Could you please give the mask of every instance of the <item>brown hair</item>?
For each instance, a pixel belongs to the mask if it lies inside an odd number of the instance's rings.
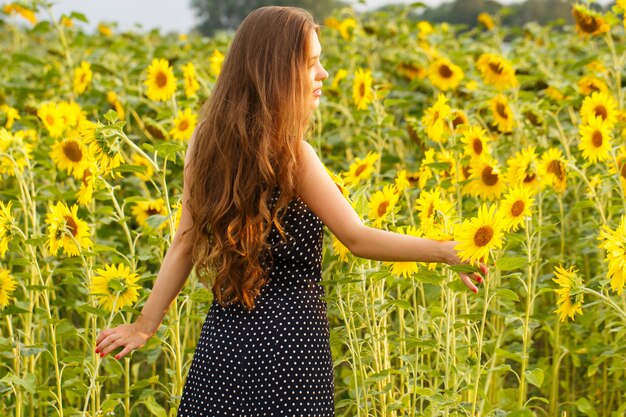
[[[286,207],[295,195],[294,175],[300,160],[300,141],[304,139],[310,120],[310,99],[313,88],[308,75],[309,39],[312,29],[320,34],[320,29],[309,12],[301,8],[269,6],[257,9],[250,13],[239,26],[224,60],[221,71],[210,97],[203,105],[190,164],[186,168],[189,190],[188,204],[193,222],[193,260],[199,279],[208,288],[213,277],[212,293],[221,306],[240,302],[248,311],[254,308],[254,299],[268,280],[268,270],[272,261],[267,239],[273,223],[284,240],[284,232],[280,223]],[[277,186],[281,192],[276,204],[270,208],[270,197]]]

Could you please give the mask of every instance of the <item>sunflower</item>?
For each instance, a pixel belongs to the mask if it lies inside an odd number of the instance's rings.
[[[19,131],[14,134],[12,134],[4,128],[0,128],[0,174],[6,174],[10,176],[15,176],[16,172],[23,172],[26,166],[28,166],[31,155],[34,146],[24,140],[26,136],[25,131]]]
[[[499,90],[503,90],[512,87],[516,87],[518,83],[514,70],[509,62],[504,58],[498,55],[489,53],[482,53],[478,59],[476,64],[484,79],[485,83],[493,85]]]
[[[457,153],[453,150],[449,150],[444,148],[436,152],[435,159],[436,164],[433,168],[439,172],[442,179],[449,179],[451,185],[457,183],[457,165],[459,157]]]
[[[417,200],[415,205],[420,221],[420,228],[426,238],[440,240],[444,240],[444,236],[448,236],[448,225],[452,224],[455,212],[453,203],[443,197],[444,193],[442,189],[437,187],[431,190],[422,190]]]
[[[64,139],[53,144],[50,156],[59,169],[63,170],[67,168],[67,173],[72,175],[78,179],[82,178],[83,172],[88,163],[88,153],[87,149],[76,132],[73,134],[68,136]]]
[[[96,296],[100,305],[108,311],[120,311],[123,307],[133,305],[138,300],[140,287],[136,283],[140,277],[135,273],[131,273],[130,268],[120,263],[117,267],[114,265],[105,265],[104,269],[95,269],[96,274],[93,278],[90,290],[91,295]]]
[[[585,98],[580,111],[582,122],[584,124],[589,124],[589,121],[599,116],[603,119],[603,123],[608,129],[612,129],[617,122],[619,111],[617,101],[607,92],[595,92]]]
[[[350,253],[349,249],[339,240],[333,235],[332,238],[332,245],[334,253],[337,255],[342,262],[347,262],[348,256]]]
[[[9,273],[9,270],[0,267],[0,309],[2,309],[7,306],[8,306],[12,298],[12,294],[17,286],[17,283],[14,279]]]
[[[432,62],[429,68],[428,76],[433,85],[444,91],[454,89],[458,86],[460,82],[464,77],[464,73],[461,68],[445,58],[441,57]]]
[[[88,224],[84,221],[78,218],[77,214],[78,206],[74,205],[70,210],[64,202],[59,202],[55,205],[49,204],[49,210],[46,216],[46,222],[48,225],[48,236],[47,245],[50,250],[55,256],[60,248],[63,248],[64,253],[70,256],[76,256],[80,254],[81,250],[90,248],[92,244],[90,237]]]
[[[366,109],[368,104],[373,101],[374,97],[372,86],[373,80],[371,74],[371,70],[363,70],[359,67],[355,73],[353,85],[353,97],[354,103],[357,107],[357,109],[362,110]]]
[[[106,129],[101,129],[105,126],[100,123],[94,123],[84,119],[79,125],[78,132],[81,138],[88,147],[90,153],[96,160],[100,166],[101,170],[104,175],[113,174],[113,169],[125,162],[121,152],[122,143],[122,139],[117,131]]]
[[[396,175],[394,184],[396,189],[398,193],[401,193],[410,186],[410,182],[407,178],[407,171],[403,169],[398,171]]]
[[[609,91],[608,87],[604,81],[594,76],[589,76],[587,75],[580,78],[577,83],[577,87],[580,94],[587,96],[595,92],[603,92],[605,93]]]
[[[113,34],[111,27],[103,23],[99,23],[97,27],[99,33],[104,36],[107,37],[111,37]]]
[[[348,71],[342,68],[338,70],[337,70],[332,83],[328,88],[330,90],[334,93],[335,93],[339,91],[339,84],[342,80],[346,78],[348,74]]]
[[[619,225],[614,231],[606,225],[602,225],[601,234],[598,238],[601,242],[600,247],[606,250],[606,260],[609,265],[608,276],[610,280],[611,289],[621,296],[626,282],[626,216],[622,215]]]
[[[581,138],[578,148],[581,150],[583,157],[591,163],[607,160],[610,156],[611,144],[610,130],[607,125],[604,124],[601,117],[597,116],[594,120],[593,118],[588,125],[579,125],[579,131]]]
[[[472,262],[481,260],[488,262],[490,250],[502,247],[503,241],[503,220],[502,215],[497,211],[495,203],[489,207],[485,203],[478,209],[478,217],[464,220],[458,231],[455,240],[461,242],[455,246],[458,251],[458,256],[464,261],[469,259]]]
[[[81,61],[80,66],[75,69],[74,73],[73,86],[73,90],[75,94],[82,94],[87,88],[91,82],[93,75],[91,68],[89,63],[85,61]]]
[[[147,92],[147,97],[154,101],[165,101],[171,98],[175,94],[176,88],[176,78],[174,77],[173,70],[169,65],[168,61],[164,59],[158,59],[154,58],[147,70],[148,74],[144,84],[148,89]]]
[[[161,198],[154,200],[139,202],[133,206],[132,213],[135,217],[138,224],[143,227],[152,227],[148,224],[147,220],[149,217],[154,215],[167,216],[168,214],[165,204],[164,200]],[[167,222],[163,221],[157,229],[162,229],[167,226]]]
[[[397,64],[397,70],[398,74],[404,78],[409,81],[414,80],[423,80],[427,75],[426,69],[419,65],[415,63],[411,62],[401,62]]]
[[[448,119],[452,111],[450,107],[446,104],[447,99],[443,93],[439,93],[436,103],[433,106],[426,109],[422,118],[422,122],[425,126],[428,137],[432,140],[439,143],[445,142],[447,139],[446,133],[449,133]]]
[[[179,226],[182,213],[182,203],[183,202],[179,201],[178,202],[172,205],[171,208],[170,212],[173,213],[175,231]]]
[[[491,152],[489,148],[489,139],[486,130],[479,126],[471,126],[464,131],[461,141],[465,144],[464,148],[464,154],[468,156],[473,160],[478,160],[482,158],[491,156]]]
[[[70,17],[63,15],[62,15],[59,21],[59,23],[63,26],[67,28],[71,28],[74,26],[74,22]]]
[[[546,95],[547,96],[551,99],[556,102],[560,102],[564,99],[564,95],[560,90],[553,86],[549,86],[543,90]]]
[[[5,114],[5,122],[4,127],[7,129],[11,129],[13,126],[15,120],[19,120],[22,118],[19,114],[18,110],[3,103],[0,107],[0,112]]]
[[[433,28],[430,22],[425,20],[424,20],[417,22],[417,28],[419,32],[418,35],[420,39],[424,39],[426,38],[433,33]]]
[[[212,73],[215,77],[216,78],[219,76],[225,57],[219,50],[215,49],[212,55],[209,59],[210,67]]]
[[[92,200],[93,192],[96,188],[98,178],[99,168],[95,161],[90,161],[88,165],[84,170],[82,175],[80,188],[76,195],[77,201],[80,205],[84,206],[88,206]]]
[[[352,37],[355,30],[357,26],[357,21],[353,18],[349,17],[340,22],[337,28],[339,32],[343,39],[349,41]]]
[[[583,286],[582,278],[578,275],[578,271],[573,265],[566,270],[560,265],[554,267],[554,276],[553,281],[559,284],[560,288],[556,290],[559,296],[557,303],[559,307],[554,311],[560,314],[560,321],[563,322],[568,316],[573,320],[576,313],[582,314],[582,306],[584,295],[582,290]]]
[[[61,118],[66,129],[72,129],[76,128],[81,121],[86,119],[85,113],[82,109],[79,104],[75,102],[70,102],[62,101],[58,103],[58,107],[59,117]]]
[[[481,12],[477,17],[477,21],[482,25],[488,30],[492,30],[495,26],[495,24],[492,18],[488,13],[484,12]]]
[[[435,150],[431,148],[425,151],[424,156],[419,165],[419,168],[417,172],[413,174],[413,178],[417,177],[417,183],[419,188],[424,188],[428,180],[433,177],[433,172],[430,164],[433,164],[435,161]]]
[[[0,257],[4,257],[8,249],[8,245],[13,235],[14,220],[11,213],[11,209],[12,201],[9,201],[6,205],[0,200]]]
[[[540,184],[538,173],[538,156],[536,155],[534,146],[528,146],[507,160],[507,171],[506,182],[511,185],[520,185],[534,190],[538,188]]]
[[[33,25],[37,23],[37,19],[33,10],[14,3],[10,3],[3,7],[3,12],[10,15],[13,14],[18,14],[28,21]]]
[[[380,158],[380,154],[370,151],[364,159],[356,158],[354,162],[350,166],[348,172],[343,174],[345,179],[345,184],[349,186],[358,185],[362,181],[369,178],[373,172],[374,168],[374,163]]]
[[[470,175],[470,182],[466,184],[466,190],[473,195],[478,196],[484,199],[494,199],[499,198],[505,188],[504,174],[499,169],[497,160],[490,158],[486,158],[471,164],[469,169]]]
[[[394,185],[386,185],[383,189],[375,192],[371,197],[369,203],[369,218],[372,220],[375,227],[380,227],[382,223],[390,213],[392,213],[398,201],[399,197]]]
[[[505,96],[500,94],[488,101],[491,107],[493,117],[498,130],[503,133],[510,132],[512,131],[515,124],[512,111]]]
[[[565,191],[566,185],[566,162],[560,150],[556,148],[551,148],[542,154],[541,160],[538,167],[539,174],[542,187],[552,186],[556,191],[561,193]]]
[[[506,231],[516,231],[520,227],[524,228],[524,220],[525,216],[532,216],[531,206],[534,204],[533,197],[533,191],[526,187],[516,185],[511,188],[500,203],[499,212],[501,212],[504,220],[504,227]]]
[[[133,165],[137,165],[145,167],[145,173],[137,172],[133,173],[141,180],[148,183],[153,176],[154,172],[152,164],[147,161],[144,157],[136,153],[132,154],[132,161]]]
[[[196,126],[197,120],[197,115],[190,110],[192,109],[186,108],[182,113],[179,109],[177,117],[174,120],[174,127],[168,133],[175,139],[181,141],[185,141],[190,139],[193,132]]]
[[[417,262],[407,261],[397,261],[393,262],[382,262],[390,267],[390,272],[396,276],[408,278],[412,275],[418,272],[419,268]],[[416,228],[412,226],[405,226],[407,227],[398,228],[395,232],[401,235],[408,235],[420,238],[422,237],[420,231]]]
[[[190,98],[195,96],[198,89],[199,89],[199,85],[198,81],[196,77],[196,72],[194,64],[190,62],[187,64],[182,66],[183,74],[184,88],[186,97]]]
[[[117,94],[113,91],[108,91],[107,94],[107,102],[112,106],[118,115],[119,119],[124,120],[125,118],[125,112],[123,106],[119,100]]]
[[[452,127],[456,133],[462,133],[468,128],[469,120],[465,112],[459,109],[453,109],[451,113],[451,119]]]
[[[49,134],[52,138],[56,138],[60,137],[63,133],[66,127],[59,111],[59,109],[56,103],[47,103],[39,107],[37,111],[37,115],[40,119],[47,130]]]
[[[575,4],[572,10],[572,14],[575,20],[577,33],[582,37],[586,37],[600,35],[609,31],[610,30],[610,26],[599,13],[593,11],[581,4]]]

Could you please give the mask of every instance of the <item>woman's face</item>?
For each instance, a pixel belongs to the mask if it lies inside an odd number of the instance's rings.
[[[322,81],[328,77],[328,72],[325,70],[320,61],[321,47],[316,31],[312,29],[309,44],[311,47],[310,55],[308,61],[309,75],[312,87],[311,96],[311,110],[315,110],[319,105],[320,98],[322,93],[321,86],[322,88]]]

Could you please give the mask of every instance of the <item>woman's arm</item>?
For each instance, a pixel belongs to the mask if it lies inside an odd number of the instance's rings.
[[[120,358],[134,349],[141,348],[151,336],[155,334],[169,308],[172,301],[178,295],[186,281],[193,267],[192,257],[193,239],[193,231],[183,234],[183,232],[191,228],[192,221],[188,206],[188,187],[186,177],[183,186],[181,216],[177,230],[170,246],[167,251],[151,292],[139,316],[134,323],[122,325],[101,331],[96,340],[96,352],[103,356],[121,346],[125,347],[115,358]],[[195,130],[189,142],[185,160],[185,167],[189,165],[196,134]]]
[[[297,190],[300,197],[322,221],[330,230],[354,255],[365,258],[384,261],[405,261],[440,262],[452,265],[462,263],[454,248],[458,242],[454,241],[439,241],[391,232],[365,226],[358,215],[347,200],[343,196],[328,173],[311,145],[302,140],[302,161],[296,181]],[[464,283],[473,291],[477,290],[465,273],[460,273]],[[472,274],[479,283],[482,279],[479,274]],[[486,273],[487,269],[486,265],[480,264],[482,271]]]

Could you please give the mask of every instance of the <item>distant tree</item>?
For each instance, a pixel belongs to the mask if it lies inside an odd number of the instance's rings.
[[[225,29],[236,29],[237,27],[250,12],[260,7],[272,5],[281,6],[293,6],[303,8],[311,12],[318,21],[329,15],[335,8],[347,5],[344,0],[191,0],[191,6],[195,11],[200,20],[198,28],[202,34],[209,36],[213,35],[216,30]]]

